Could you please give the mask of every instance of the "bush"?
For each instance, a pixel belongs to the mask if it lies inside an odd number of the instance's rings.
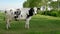
[[[60,9],[59,11],[57,10],[53,10],[49,11],[38,11],[38,14],[45,15],[53,16],[58,17],[60,17]]]
[[[52,11],[51,14],[51,16],[53,16],[57,17],[58,16],[58,12],[56,11]]]

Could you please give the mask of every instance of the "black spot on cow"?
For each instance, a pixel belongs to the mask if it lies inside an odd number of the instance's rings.
[[[15,11],[14,14],[16,15],[20,15],[21,11]]]
[[[18,16],[14,16],[14,18],[18,18]]]
[[[17,10],[15,13],[14,11],[14,15],[17,15],[15,16],[14,17],[14,18],[16,21],[19,15]]]
[[[31,16],[33,16],[34,9],[32,7],[29,11],[29,15],[27,15],[27,19],[28,18]]]
[[[18,17],[18,16],[14,16],[15,20],[16,22]]]
[[[20,9],[16,9],[18,10],[14,12],[14,15],[17,15],[13,17],[15,18],[16,22],[18,17],[21,13]]]

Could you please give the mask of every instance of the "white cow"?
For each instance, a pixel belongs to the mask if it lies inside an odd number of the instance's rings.
[[[26,20],[25,27],[25,28],[29,29],[29,21],[31,20],[31,16],[35,15],[36,13],[37,15],[37,8],[35,7],[33,8],[23,8],[15,10],[7,10],[5,11],[6,15],[6,28],[9,29],[10,25],[10,21],[13,20],[18,20],[25,19]]]

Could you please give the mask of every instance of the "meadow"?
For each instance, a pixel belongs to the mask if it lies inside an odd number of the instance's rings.
[[[11,28],[7,30],[6,27],[5,19],[4,18],[5,14],[4,13],[0,13],[0,34],[60,34],[60,17],[55,17],[42,15],[36,14],[38,15],[33,16],[31,20],[30,21],[30,28],[28,30],[24,28],[25,23],[26,22],[22,20],[20,21],[12,21],[11,24]]]

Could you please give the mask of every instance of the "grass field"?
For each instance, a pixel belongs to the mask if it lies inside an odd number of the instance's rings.
[[[4,20],[4,14],[0,13],[0,34],[60,34],[60,17],[55,17],[49,16],[39,15],[33,16],[30,22],[30,29],[26,30],[24,27],[25,22],[24,24],[25,21],[12,21],[11,24],[11,29],[7,30],[6,30],[5,26],[6,24]]]

